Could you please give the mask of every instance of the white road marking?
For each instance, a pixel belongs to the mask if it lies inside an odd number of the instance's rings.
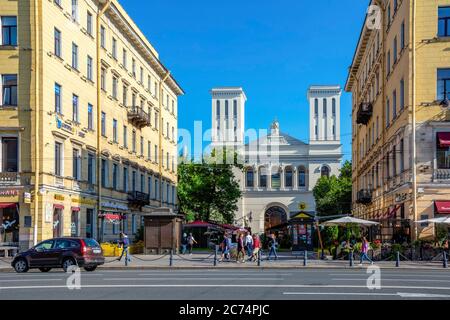
[[[264,280],[273,281],[281,281],[285,279],[279,278],[230,278],[222,277],[220,278],[105,278],[102,280],[107,281],[132,281],[130,280],[137,281],[146,280],[153,281],[157,281],[161,280],[166,281],[170,281],[174,280],[181,281],[196,281],[194,280],[206,281],[211,280],[226,281],[241,280],[250,281],[254,280],[255,281],[266,281]]]
[[[408,282],[444,282],[449,283],[450,281],[450,280],[429,279],[391,279],[382,277],[381,279],[383,282],[388,281]],[[333,278],[330,280],[335,281],[367,281],[367,278]]]
[[[446,278],[450,278],[450,273],[446,274],[403,274],[389,273],[381,271],[381,273],[383,276],[404,277],[430,277],[437,278],[441,277],[445,279]],[[349,276],[347,277],[354,276],[365,276],[368,274],[364,273],[331,273],[328,275],[333,276]]]
[[[416,293],[398,293],[401,297],[410,298],[450,298],[450,295],[434,294]]]
[[[171,275],[190,276],[194,276],[203,275],[205,274],[198,272],[200,273],[164,273],[160,272],[162,273],[142,273],[138,275],[142,276],[146,276],[165,275]],[[228,273],[224,273],[221,275],[244,276],[260,276],[263,274],[259,273],[232,273],[226,274]],[[277,276],[290,276],[293,274],[285,274],[279,273],[281,274],[275,273],[264,273],[264,275]]]
[[[8,279],[6,280],[0,280],[0,282],[34,282],[51,281],[62,281],[65,279]]]
[[[341,292],[288,292],[283,292],[283,295],[327,295],[334,296],[332,295],[353,296],[399,296],[403,298],[450,298],[450,295],[433,294],[417,293],[357,293],[351,292],[349,293]]]

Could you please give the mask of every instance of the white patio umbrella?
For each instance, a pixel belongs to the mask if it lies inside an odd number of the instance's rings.
[[[430,223],[445,224],[449,224],[450,226],[450,216],[448,217],[442,217],[438,218],[428,219],[423,220],[415,221],[417,223]]]
[[[346,217],[340,218],[324,222],[322,225],[327,226],[346,226],[350,224],[354,224],[366,226],[371,226],[380,224],[380,223],[368,220],[364,220],[348,216]]]

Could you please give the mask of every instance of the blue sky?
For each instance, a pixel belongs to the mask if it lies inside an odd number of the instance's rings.
[[[308,103],[306,99],[307,88],[312,84],[339,84],[344,87],[348,70],[360,32],[368,2],[367,0],[282,0],[276,1],[257,0],[236,1],[176,0],[154,1],[122,0],[121,3],[159,53],[162,61],[171,71],[186,93],[179,101],[179,127],[193,131],[194,120],[202,120],[204,130],[211,127],[211,98],[208,90],[216,86],[243,86],[248,99],[246,106],[246,128],[266,129],[274,118],[278,119],[282,131],[302,140],[308,140]],[[351,95],[344,92],[341,103],[341,132],[345,159],[351,159]]]

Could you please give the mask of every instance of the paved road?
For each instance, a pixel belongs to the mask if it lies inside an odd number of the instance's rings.
[[[254,300],[341,299],[450,299],[450,270],[381,270],[381,289],[368,290],[367,285],[368,274],[365,269],[305,269],[261,270],[237,269],[231,270],[203,269],[199,270],[101,270],[91,273],[81,272],[81,290],[71,290],[66,286],[69,275],[58,271],[47,273],[32,271],[25,274],[7,273],[0,273],[0,300],[23,299],[128,299],[136,300],[144,299],[197,300],[225,300],[250,299]]]

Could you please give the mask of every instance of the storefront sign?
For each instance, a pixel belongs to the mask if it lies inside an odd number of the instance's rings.
[[[24,196],[24,203],[28,204],[31,203],[31,193],[25,192],[23,196]]]
[[[129,210],[128,206],[126,205],[116,203],[106,202],[102,202],[101,204],[102,208],[107,208],[120,210],[127,211]]]
[[[55,194],[54,197],[55,200],[60,201],[64,201],[64,199],[65,199],[63,195]]]
[[[61,129],[72,134],[73,133],[73,129],[72,126],[64,122],[59,118],[57,116],[56,120],[57,128],[60,129]]]
[[[72,203],[80,204],[85,205],[89,205],[94,206],[98,203],[97,202],[96,200],[81,198],[83,199],[78,198],[74,198],[73,200],[72,198]]]
[[[6,190],[0,190],[0,202],[19,202],[19,191],[14,189],[10,189]]]
[[[298,209],[302,211],[307,209],[307,204],[304,202],[300,202],[298,205]]]
[[[98,214],[99,219],[100,218],[104,218],[105,222],[110,223],[118,224],[121,220],[125,220],[126,218],[126,216],[119,213],[114,213],[102,212]]]

